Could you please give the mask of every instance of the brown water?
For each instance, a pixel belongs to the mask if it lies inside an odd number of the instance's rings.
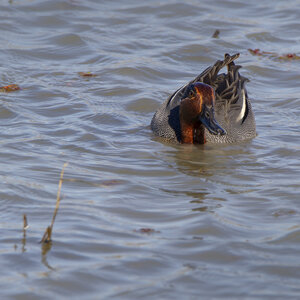
[[[300,8],[299,1],[187,1],[183,4],[175,1],[74,1],[2,0],[0,4],[0,63],[1,85],[20,84],[21,91],[0,94],[1,151],[1,210],[0,295],[2,299],[104,299],[108,298],[119,299],[300,299],[300,206],[299,120],[300,112],[300,60],[283,60],[269,56],[256,56],[249,53],[248,48],[274,52],[279,54],[299,53]],[[238,63],[243,65],[242,74],[250,79],[248,90],[256,116],[258,136],[253,141],[227,146],[191,146],[166,144],[154,137],[149,126],[153,113],[167,96],[226,53],[242,53]],[[41,247],[40,240],[52,217],[61,169],[65,162],[69,162],[64,175],[61,205],[55,222],[52,245]],[[24,213],[28,216],[29,227],[24,238],[22,229]],[[81,77],[77,72],[92,72],[96,77]],[[211,38],[216,29],[220,30],[220,38]]]

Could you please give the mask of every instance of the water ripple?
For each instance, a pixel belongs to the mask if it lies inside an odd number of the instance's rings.
[[[280,3],[231,1],[214,1],[208,5],[196,1],[136,3],[57,0],[51,1],[9,1],[0,3],[1,61],[1,86],[16,83],[22,88],[18,92],[0,94],[1,150],[1,246],[1,296],[5,298],[60,298],[66,295],[83,298],[147,298],[198,299],[200,294],[203,298],[298,298],[299,191],[299,60],[280,60],[272,55],[256,56],[249,53],[248,48],[279,54],[299,53],[297,29],[299,10],[295,0]],[[241,54],[238,63],[242,65],[241,73],[251,80],[247,85],[256,116],[258,136],[252,141],[219,147],[171,144],[153,136],[149,126],[153,113],[168,96],[228,52]],[[61,203],[53,230],[53,243],[44,246],[38,243],[51,220],[54,209],[60,173],[64,162],[69,162],[64,175]],[[23,214],[27,215],[29,228],[23,232]],[[211,37],[216,29],[221,30],[218,38]],[[81,76],[80,72],[91,72],[91,76]]]

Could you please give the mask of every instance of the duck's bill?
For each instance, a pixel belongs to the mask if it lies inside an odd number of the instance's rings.
[[[199,119],[202,123],[208,130],[211,134],[216,135],[225,135],[226,133],[226,132],[218,123],[215,119],[214,115],[210,114],[208,115],[210,116],[206,116],[206,114],[202,114]]]

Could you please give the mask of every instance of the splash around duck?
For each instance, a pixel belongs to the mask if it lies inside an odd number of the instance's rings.
[[[245,83],[248,79],[240,75],[239,70],[242,67],[234,64],[234,60],[238,58],[239,54],[232,55],[226,54],[224,60],[218,60],[214,65],[209,67],[193,80],[188,83],[179,89],[166,100],[159,108],[154,115],[151,122],[151,129],[157,135],[167,140],[181,143],[198,144],[202,144],[233,143],[254,138],[256,135],[256,128],[254,115],[250,101],[245,87]],[[218,74],[221,69],[227,65],[227,74],[224,73]]]

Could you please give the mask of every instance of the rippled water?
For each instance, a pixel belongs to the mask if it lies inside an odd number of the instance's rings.
[[[0,94],[1,151],[1,253],[1,298],[26,299],[48,299],[70,297],[90,299],[118,298],[173,299],[227,298],[232,299],[270,298],[275,299],[298,298],[300,273],[299,258],[300,228],[299,217],[300,163],[299,123],[300,110],[299,87],[299,60],[284,60],[269,56],[256,56],[249,53],[248,48],[274,52],[280,55],[299,52],[299,25],[300,7],[298,1],[219,1],[207,2],[187,1],[183,4],[175,1],[83,1],[1,0],[0,5],[0,61],[1,86],[15,83],[22,87],[20,91]],[[152,135],[149,126],[153,113],[167,96],[226,53],[241,53],[238,63],[243,65],[242,74],[250,79],[248,90],[256,116],[258,137],[246,143],[223,146],[196,146],[166,144]],[[65,162],[69,162],[64,175],[61,203],[53,230],[53,243],[42,247],[39,242],[52,217],[61,169]],[[23,214],[27,215],[29,228],[23,236]],[[96,76],[83,78],[77,72],[90,72]],[[220,38],[211,38],[216,29],[220,30]]]

